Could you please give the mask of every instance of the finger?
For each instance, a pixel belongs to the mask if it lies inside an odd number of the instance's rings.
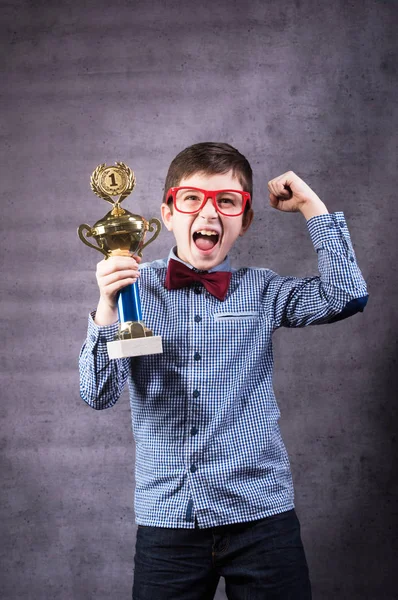
[[[134,257],[119,256],[115,256],[108,259],[100,261],[97,265],[97,273],[101,275],[106,275],[114,272],[120,270],[132,269],[134,270],[138,268],[138,264]]]
[[[269,182],[268,181],[268,186],[269,192],[275,196],[279,195],[277,194],[276,179],[274,179]]]
[[[278,206],[279,202],[279,201],[276,195],[272,193],[271,192],[269,196],[270,200],[270,205],[275,208]]]
[[[293,197],[293,193],[291,188],[286,182],[280,190],[279,196],[283,198],[284,199],[290,199]]]
[[[285,199],[291,199],[294,193],[291,186],[293,182],[297,177],[294,172],[289,171],[273,179],[269,183],[269,188],[271,192],[275,194],[278,198]]]
[[[99,262],[98,264],[104,264],[106,265],[115,264],[119,265],[137,263],[141,261],[140,257],[136,255],[125,255],[120,254],[118,255],[113,255]]]
[[[106,287],[103,291],[104,294],[108,296],[114,297],[120,290],[129,285],[135,283],[136,279],[132,278],[126,278],[126,279],[119,281],[116,282]]]
[[[289,185],[290,186],[296,178],[298,180],[298,176],[292,171],[287,171],[276,178],[275,177],[276,181],[285,183]]]
[[[272,194],[278,198],[283,198],[287,196],[283,194],[284,190],[283,183],[283,176],[279,176],[278,178],[275,178],[269,182],[268,186],[269,190]]]
[[[112,251],[111,258],[119,256],[131,258],[134,258],[138,263],[141,262],[142,258],[140,256],[133,253],[128,250],[124,250],[118,249],[120,250],[116,250]]]
[[[273,195],[279,200],[287,200],[291,198],[292,198],[293,194],[291,188],[287,186],[287,185],[280,182],[279,183],[279,184],[274,185],[273,188]]]
[[[140,257],[131,255],[132,256],[126,256],[119,255],[115,256],[112,256],[104,262],[110,265],[115,265],[119,268],[127,268],[138,267],[138,263],[141,261]]]
[[[111,273],[107,275],[101,276],[98,279],[98,283],[102,286],[100,287],[105,287],[114,283],[120,281],[127,279],[132,279],[136,280],[139,278],[140,274],[138,270],[129,269],[129,270],[118,271]]]
[[[288,199],[292,198],[293,194],[291,186],[292,179],[290,176],[290,171],[280,176],[276,179],[274,189],[275,187],[277,197],[284,199]]]
[[[274,186],[276,181],[276,179],[273,179],[269,181],[267,185],[270,193],[275,194],[275,190]]]

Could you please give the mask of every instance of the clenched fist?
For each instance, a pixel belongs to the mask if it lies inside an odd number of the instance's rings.
[[[313,190],[299,177],[293,171],[289,171],[268,182],[270,205],[278,210],[286,212],[301,212],[307,219],[320,214],[324,214],[328,213],[325,205]]]
[[[103,260],[97,264],[96,277],[100,292],[100,299],[96,313],[95,322],[99,325],[107,325],[117,321],[117,300],[118,292],[124,287],[137,281],[139,274],[138,265],[141,260],[139,256],[128,256],[118,255]]]

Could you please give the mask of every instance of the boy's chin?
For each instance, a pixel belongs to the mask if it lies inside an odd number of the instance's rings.
[[[215,267],[223,262],[224,258],[220,258],[216,255],[212,256],[210,254],[206,256],[195,256],[191,254],[190,258],[185,259],[180,257],[182,260],[196,269],[201,270],[209,270]],[[178,249],[177,254],[179,257]]]
[[[213,269],[223,262],[225,258],[226,257],[220,258],[213,257],[205,260],[201,260],[193,259],[191,263],[190,261],[191,266],[195,268],[196,269],[206,271]]]

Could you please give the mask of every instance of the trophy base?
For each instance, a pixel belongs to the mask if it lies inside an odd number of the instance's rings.
[[[153,336],[153,332],[141,321],[127,321],[119,325],[119,329],[117,335],[115,339],[120,340],[135,338],[141,338],[146,337]]]
[[[129,357],[140,356],[163,353],[162,342],[161,336],[150,336],[148,337],[141,337],[128,339],[116,340],[107,343],[108,354],[110,359],[125,358]]]

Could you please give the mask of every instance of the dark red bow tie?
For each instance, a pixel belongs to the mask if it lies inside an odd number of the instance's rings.
[[[169,290],[190,286],[194,281],[201,282],[210,293],[221,301],[224,300],[227,294],[231,276],[231,272],[220,271],[209,273],[201,273],[189,268],[181,262],[171,259],[168,261],[168,266],[165,283],[165,287]]]

